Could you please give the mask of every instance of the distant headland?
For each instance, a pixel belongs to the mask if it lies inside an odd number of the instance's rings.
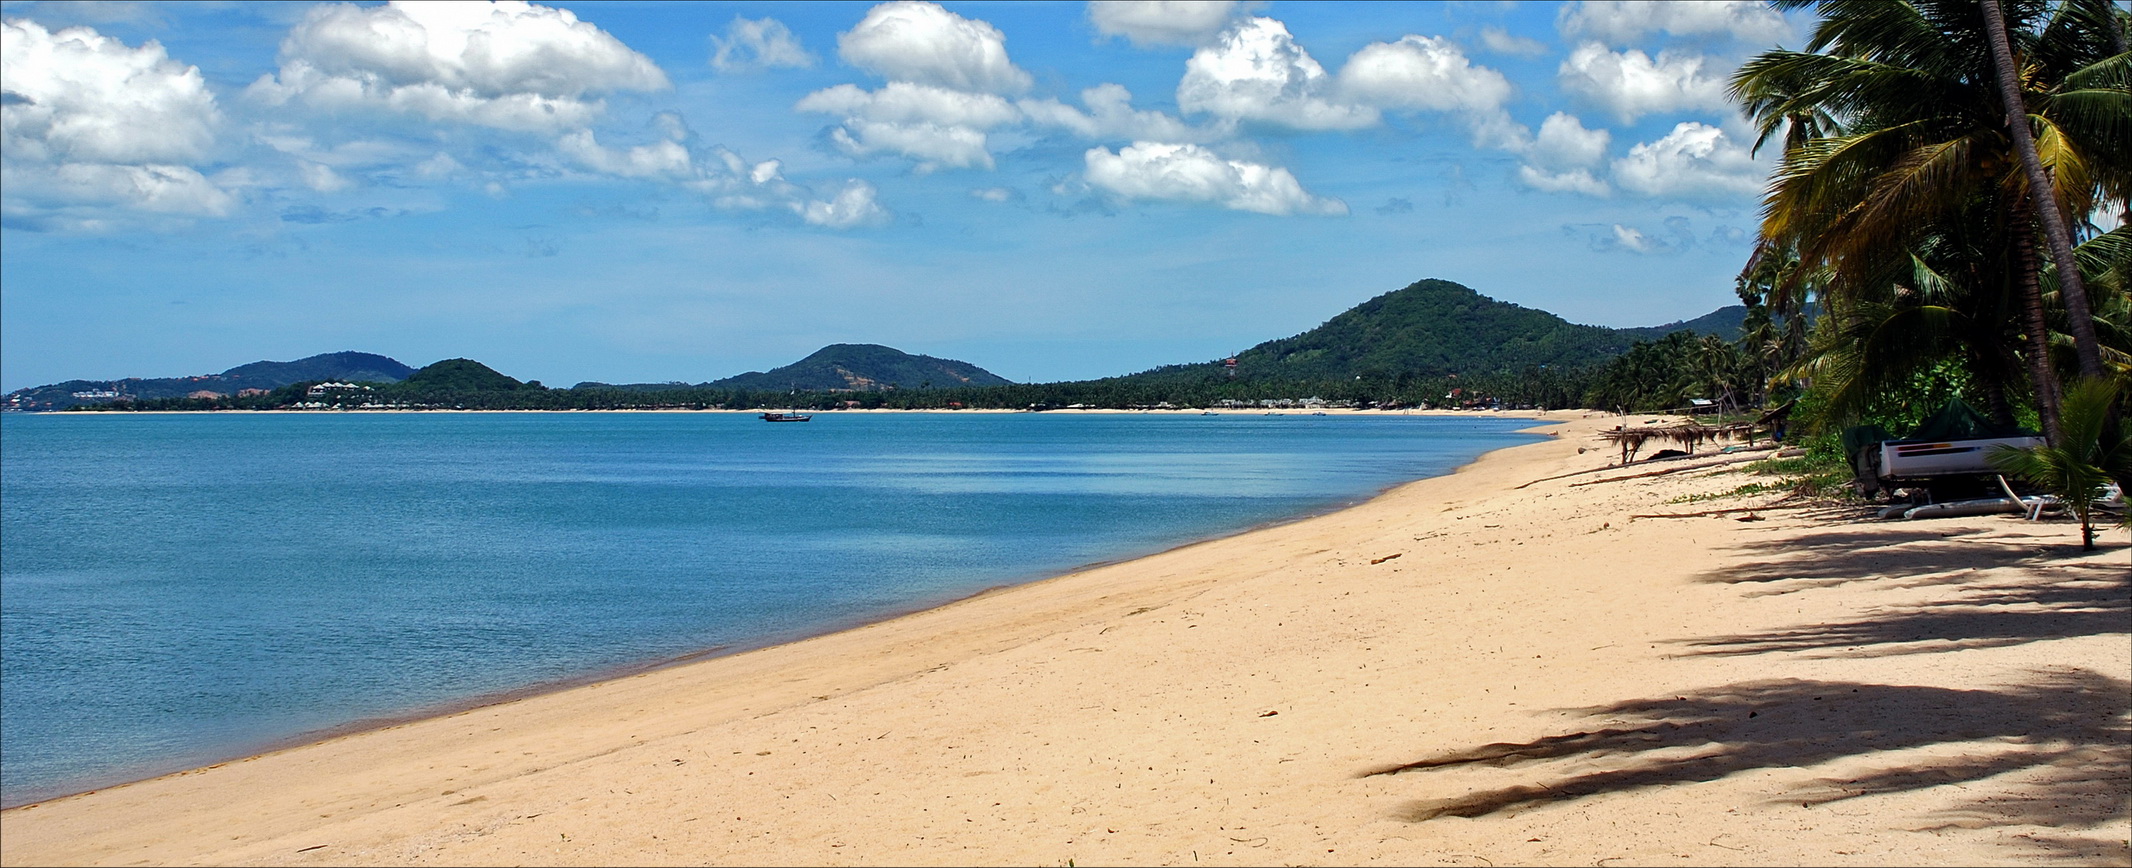
[[[447,359],[418,369],[382,355],[345,350],[287,362],[259,361],[204,376],[69,381],[16,390],[3,399],[8,410],[521,409],[748,409],[766,406],[923,409],[1095,407],[1118,408],[1231,406],[1314,398],[1327,404],[1376,407],[1588,405],[1612,366],[1642,345],[1661,357],[1668,341],[1682,349],[1706,334],[1728,342],[1739,336],[1749,309],[1734,304],[1690,320],[1643,328],[1619,329],[1570,323],[1554,314],[1492,299],[1455,282],[1430,279],[1372,298],[1305,332],[1253,346],[1231,358],[1173,365],[1095,380],[1019,385],[969,362],[910,353],[878,344],[832,344],[786,366],[698,382],[612,384],[588,381],[563,389],[515,379],[473,359]]]

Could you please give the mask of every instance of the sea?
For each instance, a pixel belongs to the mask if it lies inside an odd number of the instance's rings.
[[[980,592],[1337,509],[1406,481],[1447,473],[1484,452],[1537,439],[1523,418],[1281,414],[817,413],[811,422],[773,424],[739,413],[491,413],[0,414],[0,802],[11,806],[233,758],[374,722],[442,712],[517,692],[591,680],[692,657],[761,647],[924,609]]]

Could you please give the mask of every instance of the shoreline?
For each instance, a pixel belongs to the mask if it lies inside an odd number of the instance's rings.
[[[1485,410],[1422,408],[1388,410],[1368,408],[1175,408],[1165,409],[1057,408],[1042,410],[995,408],[882,408],[806,410],[808,414],[995,414],[1100,415],[1379,416],[1413,416],[1503,418],[1541,418],[1550,412],[1567,415],[1588,412],[1580,409],[1531,409]],[[184,415],[254,415],[277,414],[300,415],[395,414],[643,414],[733,414],[755,416],[765,412],[776,412],[776,408],[727,409],[723,408],[500,409],[431,408],[279,409],[231,409],[207,410],[112,410],[0,411],[0,415],[20,415],[28,417],[82,417]]]
[[[1406,483],[1347,509],[995,591],[853,629],[341,737],[235,762],[1,811],[0,863],[535,863],[906,864],[910,863],[1563,864],[1615,859],[1648,864],[2125,863],[2128,633],[2122,621],[2125,547],[2115,535],[2093,556],[2065,552],[2073,528],[1997,517],[1869,525],[1770,504],[1756,518],[1630,519],[1670,500],[1732,489],[1740,479],[1700,471],[1641,479],[1544,478],[1608,463],[1592,436],[1615,418],[1556,418],[1547,440],[1490,451],[1449,474]]]
[[[192,773],[372,732],[451,716],[735,655],[772,649],[905,618],[1003,592],[1293,524],[1355,508],[1407,485],[1462,472],[1488,453],[1534,444],[1518,444],[1487,451],[1439,476],[1397,481],[1354,499],[1145,552],[1095,561],[992,585],[962,595],[893,607],[877,614],[850,618],[816,628],[789,630],[750,641],[729,643],[661,658],[614,665],[576,675],[426,705],[393,714],[375,715],[275,739],[235,752],[214,754],[194,763],[144,765],[145,773],[116,773],[103,782],[0,804],[2,812]],[[698,410],[530,411],[508,410],[390,410],[126,411],[127,415],[191,415],[210,412],[295,414],[364,413],[718,413],[755,415],[755,410]],[[1543,423],[1512,432],[1541,435],[1568,420],[1546,420],[1544,411],[1504,411],[1496,412],[1351,410],[1327,415],[1468,417],[1479,419],[1525,418]],[[824,411],[878,414],[1020,413],[1016,410],[908,410],[886,409]],[[1201,415],[1198,410],[1140,411],[1092,409],[1047,411],[1065,414],[1152,414]],[[37,415],[105,415],[63,412]]]

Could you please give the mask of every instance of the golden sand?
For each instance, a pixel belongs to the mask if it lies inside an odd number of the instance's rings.
[[[1692,518],[1633,518],[1755,504],[1771,497],[1668,503],[1752,481],[1722,467],[1589,485],[1628,470],[1544,478],[1601,467],[1614,455],[1593,437],[1613,419],[1573,417],[1546,442],[1491,453],[1454,475],[1410,484],[1349,510],[998,592],[864,628],[429,719],[0,813],[0,863],[31,864],[1607,864],[2131,864],[2132,562],[2121,530],[2084,555],[2072,525],[1997,516],[1884,524],[1794,504]]]

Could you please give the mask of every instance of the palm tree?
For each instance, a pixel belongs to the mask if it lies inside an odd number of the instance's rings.
[[[2046,170],[2031,128],[2030,110],[2020,82],[2023,70],[2014,57],[2004,13],[1998,0],[1981,0],[1981,9],[1996,78],[2007,117],[2007,127],[2023,167],[2029,195],[2060,275],[2060,286],[2082,376],[2096,378],[2103,374],[2089,299],[2074,258],[2070,224],[2060,210],[2050,173]],[[2109,34],[2118,36],[2114,13],[2103,19]],[[2113,45],[2114,53],[2124,52],[2120,37],[2119,44]]]
[[[2056,495],[2081,522],[2083,550],[2094,550],[2093,504],[2112,479],[2123,480],[2132,474],[2132,436],[2110,424],[2110,411],[2118,392],[2118,384],[2109,378],[2084,378],[2067,391],[2064,407],[2064,442],[2026,449],[2002,447],[1989,457],[1994,466],[2003,472],[2020,477]]]
[[[2016,417],[2009,395],[2019,389],[2025,367],[2015,354],[2016,343],[2007,334],[2012,312],[2008,295],[1983,288],[1957,270],[1975,262],[1974,251],[1941,237],[1909,257],[1907,274],[1888,278],[1886,292],[1854,298],[1841,309],[1828,315],[1812,335],[1809,353],[1787,373],[1811,379],[1832,418],[1858,418],[1879,407],[1884,395],[1909,391],[1900,387],[1924,381],[1954,381],[1997,422],[2011,425]]]
[[[1805,356],[1811,318],[1805,297],[1818,285],[1817,279],[1799,277],[1799,262],[1794,250],[1764,245],[1757,250],[1737,280],[1735,291],[1748,311],[1742,325],[1740,347],[1747,360],[1757,403],[1771,394]],[[1798,291],[1786,292],[1784,287],[1793,287]]]
[[[1716,335],[1703,335],[1693,348],[1691,362],[1698,389],[1715,401],[1721,414],[1730,412],[1740,404],[1737,391],[1745,361],[1738,347]]]
[[[2078,266],[2096,300],[2095,321],[2104,366],[2120,378],[2132,381],[2132,220],[2108,232],[2094,236],[2074,249]]]
[[[1832,329],[1859,315],[1878,316],[1924,291],[1915,284],[1922,249],[1936,247],[1929,270],[1961,292],[1941,295],[1974,306],[1958,312],[1973,322],[2002,327],[1957,329],[1969,355],[1988,368],[2011,358],[2024,366],[2047,431],[2057,437],[2057,376],[2037,242],[2037,207],[2007,122],[2007,101],[1996,81],[1983,8],[1963,0],[1779,0],[1780,7],[1818,6],[1823,16],[1806,51],[1769,51],[1748,62],[1734,77],[1732,92],[1762,129],[1759,144],[1784,131],[1786,150],[1765,202],[1762,259],[1773,251],[1796,252],[1801,264],[1770,299],[1775,309],[1803,306],[1804,278],[1819,279],[1820,302]],[[2039,0],[2012,0],[2010,19],[2023,49],[2022,92],[2042,160],[2051,168],[2047,193],[2073,213],[2088,214],[2100,198],[2121,201],[2132,184],[2132,90],[2125,87],[2128,57],[2110,52],[2104,34],[2117,15],[2104,0],[2068,0],[2053,7]],[[2073,329],[2076,350],[2095,341]]]

